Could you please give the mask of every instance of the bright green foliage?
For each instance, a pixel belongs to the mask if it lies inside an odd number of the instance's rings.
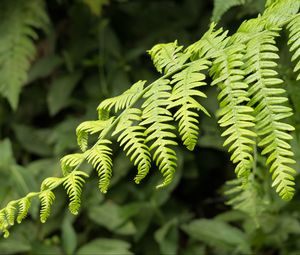
[[[243,23],[234,35],[228,37],[228,31],[216,28],[216,24],[212,24],[202,38],[185,49],[176,42],[156,45],[149,52],[156,68],[163,75],[146,87],[146,81],[139,81],[119,96],[107,99],[100,103],[98,107],[99,120],[82,122],[76,131],[79,146],[83,152],[68,155],[62,158],[61,162],[63,177],[49,177],[41,184],[41,191],[34,193],[29,197],[39,196],[41,203],[40,216],[42,223],[49,217],[51,205],[55,198],[52,190],[63,184],[70,198],[70,212],[77,214],[81,203],[80,198],[86,174],[78,170],[84,159],[98,171],[100,192],[107,193],[112,175],[112,151],[111,147],[114,142],[123,147],[126,154],[139,170],[134,182],[139,183],[148,173],[153,161],[164,178],[158,188],[170,184],[176,172],[178,157],[176,151],[178,133],[187,149],[193,150],[197,143],[200,130],[199,123],[202,114],[209,115],[202,101],[206,96],[205,90],[208,82],[207,75],[212,79],[211,85],[218,90],[219,109],[217,113],[218,122],[223,131],[222,135],[225,139],[224,146],[228,146],[228,151],[231,155],[230,159],[234,163],[239,185],[234,191],[239,197],[231,202],[235,207],[245,210],[256,204],[256,176],[257,154],[266,160],[263,164],[264,169],[268,166],[272,176],[272,185],[283,200],[291,200],[294,194],[294,176],[296,172],[290,165],[295,162],[290,143],[294,127],[283,121],[292,115],[292,109],[288,107],[282,80],[278,78],[276,70],[278,56],[275,38],[289,23],[291,51],[295,51],[293,59],[298,59],[298,15],[300,0],[279,0],[272,3],[268,2],[268,7],[264,13],[256,18]],[[7,228],[14,223],[16,207],[20,210],[20,220],[26,216],[30,204],[27,199],[13,200],[8,206],[0,211],[0,229],[7,235]],[[89,135],[97,134],[98,138],[91,147],[88,142]],[[111,136],[118,137],[116,142]],[[250,213],[256,215],[255,211]]]
[[[63,182],[63,178],[53,177],[49,177],[47,178],[42,182],[41,187],[41,191],[43,191],[49,189],[54,189],[58,186]]]
[[[300,16],[298,15],[288,24],[289,34],[289,39],[288,43],[290,46],[290,51],[295,53],[293,53],[292,61],[297,61],[294,70],[294,72],[299,72],[300,68],[300,63],[299,59],[300,53]],[[300,74],[298,74],[297,79],[298,81],[300,78]]]
[[[82,177],[87,177],[89,176],[85,173],[81,171],[73,171],[73,172],[66,176],[65,180],[64,180],[63,184],[70,199],[69,208],[70,212],[76,215],[77,214],[80,207],[81,199],[82,187],[85,181]]]
[[[184,144],[189,150],[193,150],[198,141],[199,127],[199,115],[196,111],[201,111],[209,116],[209,114],[205,108],[196,100],[194,99],[195,97],[206,98],[206,96],[203,92],[199,91],[199,87],[206,85],[205,81],[205,75],[199,72],[207,69],[210,62],[208,61],[199,60],[194,62],[186,68],[172,77],[171,83],[176,85],[174,85],[170,99],[172,101],[169,105],[168,108],[178,107],[178,109],[174,115],[174,119],[179,122],[178,130],[180,134]]]
[[[222,136],[228,136],[224,143],[225,146],[230,144],[229,150],[232,154],[231,159],[233,163],[237,164],[235,171],[238,177],[243,177],[247,178],[251,169],[253,160],[252,151],[252,145],[255,143],[253,139],[256,135],[251,129],[254,125],[254,118],[251,114],[254,110],[250,107],[245,105],[249,100],[247,91],[248,85],[244,81],[244,72],[241,68],[243,64],[242,59],[243,55],[241,53],[244,49],[244,44],[235,44],[217,53],[215,70],[212,70],[214,80],[213,84],[217,84],[221,90],[218,96],[218,100],[220,101],[220,109],[219,114],[220,118],[219,123],[221,127],[225,127],[226,129],[222,134]]]
[[[126,90],[124,93],[119,96],[107,99],[101,102],[98,107],[98,112],[105,111],[103,110],[110,111],[114,106],[115,112],[117,112],[126,108],[132,104],[137,98],[142,91],[143,91],[144,85],[146,81],[139,81],[132,85],[130,89]]]
[[[114,118],[112,118],[108,120],[87,121],[84,122],[79,125],[76,130],[77,140],[78,144],[82,151],[86,151],[86,150],[88,146],[88,134],[93,134],[101,132],[103,130],[112,123],[112,119]]]
[[[16,206],[16,202],[12,201],[8,203],[5,210],[6,218],[8,222],[9,225],[14,225],[15,218]]]
[[[117,141],[120,142],[120,145],[123,146],[127,156],[131,155],[130,159],[138,169],[138,173],[134,181],[138,184],[147,174],[151,166],[151,157],[149,147],[145,143],[145,132],[146,128],[140,125],[135,125],[135,123],[140,123],[142,120],[142,110],[135,108],[129,108],[126,112],[120,119],[114,132],[112,135],[120,134]]]
[[[112,149],[107,146],[111,144],[112,143],[108,140],[103,139],[99,142],[90,149],[85,152],[86,158],[89,163],[91,163],[98,173],[99,179],[99,188],[101,192],[106,193],[109,185],[112,174],[112,161],[111,157],[112,153]]]
[[[0,222],[1,230],[4,234],[4,236],[6,239],[9,235],[9,231],[7,229],[9,225],[6,213],[5,214],[5,210],[4,210],[0,212]]]
[[[189,57],[188,54],[184,54],[182,51],[183,46],[179,46],[177,45],[177,41],[176,41],[172,43],[163,44],[159,44],[155,45],[152,49],[148,51],[152,59],[153,63],[156,68],[158,72],[166,74],[172,73],[174,71],[181,68],[184,63],[186,62]]]
[[[229,31],[224,32],[222,28],[215,30],[215,28],[216,24],[212,23],[209,29],[203,36],[200,40],[196,42],[189,46],[186,50],[187,53],[190,54],[192,59],[195,60],[203,58],[204,56],[207,58],[211,58],[215,57],[217,52],[215,50],[219,50],[224,49],[229,39],[227,36],[228,32]],[[212,68],[214,68],[213,65]]]
[[[170,95],[171,86],[169,85],[170,81],[166,79],[162,79],[155,82],[149,91],[145,93],[144,97],[146,100],[142,106],[143,110],[141,126],[148,126],[145,132],[147,137],[146,140],[147,144],[153,142],[150,146],[150,151],[153,151],[153,159],[164,177],[164,182],[156,187],[162,187],[168,185],[172,180],[175,170],[177,158],[175,151],[170,147],[178,144],[173,140],[177,136],[171,131],[175,129],[171,122],[173,119],[171,112],[166,109],[170,103]]]
[[[30,197],[25,197],[21,199],[18,204],[19,205],[19,209],[17,217],[17,222],[20,223],[21,223],[23,219],[27,216],[28,212],[29,209],[31,204],[31,200]]]
[[[267,162],[270,166],[270,170],[273,174],[273,186],[277,186],[276,190],[283,199],[290,200],[294,192],[293,184],[295,170],[287,165],[292,164],[296,162],[290,158],[294,155],[287,141],[293,139],[289,132],[295,130],[292,126],[280,121],[292,115],[292,109],[282,104],[288,100],[284,95],[286,90],[277,87],[284,82],[276,77],[278,73],[272,69],[278,65],[273,60],[280,58],[276,53],[278,50],[275,44],[275,37],[277,33],[272,31],[268,31],[261,36],[252,39],[247,43],[247,48],[245,68],[248,76],[246,81],[250,86],[249,92],[251,99],[249,105],[255,108],[256,126],[257,134],[261,139],[258,145],[263,147],[262,155],[269,154]]]
[[[53,192],[50,190],[45,190],[40,193],[39,196],[41,203],[40,215],[40,219],[42,223],[46,222],[50,214],[51,210],[51,206],[54,200],[55,200],[55,196]]]
[[[265,11],[262,17],[262,21],[263,21],[262,25],[265,24],[267,29],[277,27],[281,27],[286,25],[288,21],[294,17],[297,13],[299,9],[300,4],[299,0],[291,1],[293,0],[285,0],[287,1],[279,0],[274,0],[276,1],[271,1],[268,7]]]
[[[61,168],[63,172],[64,175],[66,175],[70,170],[78,165],[82,162],[83,162],[85,158],[83,153],[76,153],[72,154],[69,154],[65,156],[61,159]]]
[[[5,0],[1,2],[1,9],[0,13],[1,17],[0,34],[1,34],[0,41],[0,93],[7,98],[11,106],[16,109],[18,104],[20,91],[27,79],[27,74],[31,61],[35,58],[36,50],[33,41],[37,39],[38,35],[34,29],[38,29],[45,28],[48,22],[47,14],[45,13],[44,2],[41,0],[24,1],[20,0],[13,1]]]

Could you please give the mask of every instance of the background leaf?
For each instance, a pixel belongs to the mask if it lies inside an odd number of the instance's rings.
[[[84,255],[105,254],[110,255],[121,254],[128,255],[133,254],[129,251],[130,245],[130,244],[124,241],[123,241],[116,239],[111,239],[97,238],[99,239],[95,239],[87,244],[83,246],[77,251],[76,255]]]

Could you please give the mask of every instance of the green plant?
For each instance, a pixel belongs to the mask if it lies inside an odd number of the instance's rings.
[[[290,132],[294,130],[293,126],[281,121],[292,115],[293,110],[286,104],[287,100],[284,89],[275,68],[278,57],[275,40],[286,27],[289,31],[291,51],[295,51],[293,61],[298,59],[298,43],[299,1],[268,1],[266,11],[256,18],[243,22],[235,34],[228,36],[228,32],[217,28],[213,23],[200,40],[184,49],[176,42],[156,45],[149,52],[157,70],[163,76],[146,86],[146,81],[139,81],[121,95],[104,100],[98,107],[99,120],[87,121],[79,125],[76,131],[79,146],[82,152],[68,155],[61,159],[61,167],[63,171],[63,177],[50,177],[43,181],[39,192],[32,192],[23,198],[9,202],[7,206],[0,211],[0,225],[4,235],[8,237],[8,229],[14,222],[16,217],[19,223],[26,217],[32,199],[37,196],[41,201],[40,217],[42,222],[46,221],[50,213],[51,206],[55,198],[53,190],[63,184],[70,198],[69,209],[73,214],[77,214],[81,203],[80,198],[84,180],[88,175],[79,168],[86,159],[98,172],[100,192],[106,193],[112,174],[112,145],[115,137],[138,170],[135,180],[137,184],[148,174],[152,160],[165,178],[157,187],[163,187],[171,183],[175,173],[178,159],[176,149],[178,145],[177,136],[181,138],[182,142],[189,150],[193,150],[197,143],[199,134],[201,113],[208,115],[212,114],[202,105],[206,94],[202,91],[209,81],[209,75],[212,79],[211,85],[217,87],[219,104],[218,119],[219,124],[224,130],[222,136],[226,137],[224,145],[229,147],[232,162],[236,165],[235,171],[239,179],[238,190],[251,195],[257,192],[257,183],[258,153],[267,158],[264,167],[268,165],[273,178],[272,186],[276,187],[277,193],[285,200],[290,200],[294,194],[294,178],[295,170],[289,166],[294,163],[292,150],[289,142],[292,138]],[[240,192],[232,203],[238,208],[246,201],[239,201],[242,197]],[[89,136],[95,134],[99,135],[94,145],[90,145]],[[246,212],[250,202],[242,206]],[[295,73],[298,69],[300,63],[296,63]]]
[[[0,27],[0,32],[4,38],[1,39],[0,50],[0,64],[1,68],[0,75],[1,78],[0,83],[0,93],[9,100],[9,102],[14,109],[16,109],[18,104],[20,91],[22,86],[27,81],[27,74],[30,64],[36,53],[36,49],[33,40],[38,38],[38,35],[35,29],[42,29],[46,30],[49,21],[45,11],[44,2],[39,0],[32,1],[15,1],[12,4],[9,0],[2,3],[1,14],[3,21]]]

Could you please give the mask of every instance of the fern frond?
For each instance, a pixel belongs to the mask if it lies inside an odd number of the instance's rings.
[[[7,220],[9,225],[14,225],[15,218],[16,206],[16,202],[14,201],[12,201],[8,203],[5,209],[5,213],[6,217]]]
[[[290,51],[293,52],[292,61],[297,61],[293,72],[298,73],[300,69],[300,58],[299,60],[300,52],[300,15],[297,15],[288,25],[287,27],[289,31],[289,39],[288,43],[290,46]],[[300,80],[300,74],[298,74],[297,79],[298,80]]]
[[[20,224],[24,218],[26,218],[27,215],[31,204],[31,200],[30,196],[27,196],[23,198],[18,202],[18,209],[17,222]]]
[[[97,109],[98,113],[98,119],[101,120],[108,120],[110,116],[110,112],[108,109],[100,108],[99,108]]]
[[[204,60],[199,60],[194,62],[186,68],[181,71],[173,76],[171,83],[175,84],[173,88],[171,97],[170,98],[171,103],[169,104],[168,108],[178,107],[178,109],[174,115],[175,120],[179,122],[178,130],[181,136],[181,138],[184,144],[189,150],[193,150],[198,141],[199,129],[199,115],[197,111],[201,111],[209,116],[209,114],[205,108],[195,99],[195,97],[206,98],[206,95],[200,91],[199,87],[206,85],[205,80],[206,76],[199,72],[207,69],[211,62]]]
[[[111,157],[112,153],[112,149],[107,146],[111,144],[111,141],[104,139],[102,140],[101,140],[95,145],[90,149],[85,152],[85,155],[88,162],[91,163],[98,173],[99,179],[99,188],[102,193],[106,193],[107,192],[112,174],[112,161]]]
[[[134,102],[135,102],[140,93],[144,88],[146,81],[142,81],[140,80],[134,84],[127,90],[122,94],[118,96],[106,99],[100,103],[97,109],[98,110],[98,114],[102,116],[104,111],[110,111],[114,106],[115,112],[119,112],[118,111],[126,108]]]
[[[44,28],[48,20],[44,5],[44,1],[40,0],[33,0],[29,1],[15,0],[16,1],[3,0],[1,3],[1,12],[0,39],[0,93],[7,98],[11,106],[16,109],[18,104],[20,91],[27,79],[27,74],[31,62],[36,54],[36,50],[34,45],[34,41],[38,36],[34,29]]]
[[[261,188],[259,184],[252,176],[246,184],[242,183],[240,179],[231,180],[226,182],[227,189],[224,194],[230,199],[225,204],[231,205],[234,209],[242,211],[250,215],[258,227],[260,225],[261,215],[265,210],[266,201],[264,200],[261,192]]]
[[[151,166],[151,157],[150,152],[148,147],[145,143],[145,132],[146,128],[139,125],[135,125],[135,121],[139,123],[142,119],[142,110],[135,108],[128,108],[123,114],[119,121],[115,130],[112,135],[120,134],[117,141],[123,146],[127,156],[131,155],[130,159],[138,169],[138,173],[134,179],[137,184],[147,175]]]
[[[295,130],[292,126],[280,121],[292,115],[292,109],[282,104],[289,100],[285,97],[285,91],[282,87],[278,88],[283,82],[281,79],[277,78],[277,73],[273,68],[277,66],[275,60],[279,58],[276,52],[278,51],[276,46],[274,37],[278,36],[277,32],[268,31],[270,32],[259,38],[254,38],[248,42],[247,47],[245,70],[248,76],[245,81],[250,85],[249,93],[251,98],[249,106],[254,107],[256,118],[256,127],[257,133],[261,140],[258,145],[263,147],[262,155],[268,155],[267,165],[270,165],[270,171],[272,173],[273,186],[276,186],[276,192],[285,200],[289,200],[293,197],[294,191],[294,175],[296,171],[288,165],[296,162],[292,159],[293,153],[288,142],[292,137],[288,132]]]
[[[9,224],[5,213],[5,209],[2,209],[0,212],[0,229],[3,233],[4,234],[4,238],[8,238],[10,233],[9,232],[7,228],[9,227]]]
[[[100,132],[109,126],[112,122],[114,118],[112,117],[111,119],[105,120],[87,121],[83,122],[78,126],[76,130],[77,140],[79,146],[83,152],[86,151],[86,150],[88,146],[88,135],[91,134],[99,133]]]
[[[45,223],[49,216],[51,211],[51,206],[53,203],[55,199],[55,197],[54,193],[50,190],[45,190],[40,193],[39,196],[41,203],[40,215],[40,219],[42,223]]]
[[[244,81],[244,73],[242,70],[244,45],[240,43],[236,43],[225,49],[221,49],[215,48],[216,57],[213,63],[213,66],[210,71],[213,76],[213,81],[212,85],[217,84],[221,91],[218,96],[218,99],[220,103],[220,109],[218,113],[220,126],[227,129],[222,134],[222,136],[227,136],[223,146],[230,145],[229,150],[232,154],[230,159],[236,166],[235,171],[238,177],[242,177],[246,181],[250,173],[252,167],[253,157],[252,153],[253,149],[252,147],[255,143],[253,138],[257,135],[250,129],[254,126],[254,118],[252,115],[253,109],[249,106],[244,105],[249,101],[247,90],[248,86]]]
[[[65,156],[60,160],[61,162],[61,167],[64,177],[68,172],[69,174],[70,169],[71,169],[79,165],[85,158],[83,153],[76,153],[72,154],[69,154]]]
[[[55,177],[49,177],[47,178],[42,182],[41,187],[41,191],[45,191],[46,190],[51,189],[51,190],[56,188],[57,187],[63,182],[63,178]]]
[[[145,92],[144,98],[146,99],[142,106],[143,110],[142,116],[143,120],[140,125],[147,126],[145,133],[147,137],[146,139],[146,143],[152,143],[150,146],[150,151],[154,151],[153,158],[164,177],[164,182],[156,187],[159,188],[168,185],[172,181],[176,166],[177,166],[177,157],[175,151],[169,147],[178,144],[173,140],[177,136],[172,132],[175,128],[170,122],[174,120],[170,111],[166,109],[170,103],[170,96],[171,86],[169,85],[170,81],[166,79],[162,79],[155,82],[149,91]]]
[[[69,207],[70,212],[75,215],[77,215],[80,207],[81,202],[81,198],[82,188],[85,181],[83,177],[87,177],[89,176],[85,173],[77,170],[72,172],[68,175],[65,178],[63,185],[65,188],[70,200]]]
[[[276,27],[281,27],[285,25],[298,11],[300,6],[300,2],[297,0],[276,0],[269,4],[264,13],[263,14],[264,23],[266,23],[266,28],[268,29]]]
[[[225,0],[227,1],[221,0],[214,0],[214,7],[212,17],[212,21],[217,22],[221,19],[222,16],[231,8],[235,6],[237,6],[245,4],[245,0]]]
[[[168,74],[178,69],[180,69],[187,60],[189,57],[189,55],[182,52],[183,46],[178,46],[177,41],[177,39],[175,42],[171,43],[158,44],[153,47],[148,52],[151,57],[152,61],[158,72],[166,74]]]
[[[192,60],[196,60],[204,58],[209,59],[214,58],[218,56],[216,51],[216,47],[219,51],[221,48],[225,48],[229,40],[229,37],[227,37],[228,31],[223,31],[222,27],[221,29],[215,30],[216,24],[212,23],[210,26],[209,30],[203,35],[201,39],[187,47],[185,51],[186,53],[190,55]]]

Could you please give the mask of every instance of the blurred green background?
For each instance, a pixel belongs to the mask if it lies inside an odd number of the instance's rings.
[[[65,154],[77,151],[75,129],[82,121],[96,118],[96,108],[101,100],[119,94],[136,81],[142,79],[152,81],[158,77],[146,51],[155,44],[177,40],[181,44],[186,46],[200,38],[212,20],[219,21],[219,25],[233,33],[243,20],[253,17],[264,10],[264,0],[242,0],[238,1],[212,0],[46,0],[46,7],[50,22],[47,29],[38,31],[40,38],[36,41],[37,55],[30,68],[28,79],[22,90],[18,109],[13,111],[5,99],[0,97],[0,206],[29,192],[37,190],[42,180],[47,177],[60,175],[59,159]],[[155,186],[162,177],[154,167],[151,172],[139,186],[132,181],[136,171],[120,148],[114,147],[114,162],[112,183],[108,194],[104,196],[99,192],[96,175],[88,165],[83,166],[91,175],[84,190],[80,215],[72,216],[67,209],[65,193],[58,188],[52,213],[46,224],[39,223],[39,203],[32,205],[29,217],[20,225],[12,226],[10,238],[0,240],[0,254],[53,254],[104,255],[109,254],[120,255],[131,254],[152,255],[157,254],[176,255],[231,255],[235,254],[264,255],[300,255],[300,199],[298,194],[291,203],[283,203],[269,187],[270,178],[263,168],[261,175],[260,199],[253,198],[253,206],[248,213],[232,209],[226,202],[224,182],[234,178],[233,167],[225,150],[215,120],[203,117],[199,142],[194,152],[178,149],[180,162],[174,182],[166,189],[156,191]],[[293,121],[296,126],[294,149],[299,163],[300,87],[295,86],[291,65],[288,61],[286,47],[282,46],[279,68],[286,82],[291,104],[296,112]],[[216,91],[208,88],[206,92],[210,97],[204,103],[213,115],[217,111]],[[8,4],[9,0],[0,0],[0,5]],[[251,211],[262,208],[254,217]]]

